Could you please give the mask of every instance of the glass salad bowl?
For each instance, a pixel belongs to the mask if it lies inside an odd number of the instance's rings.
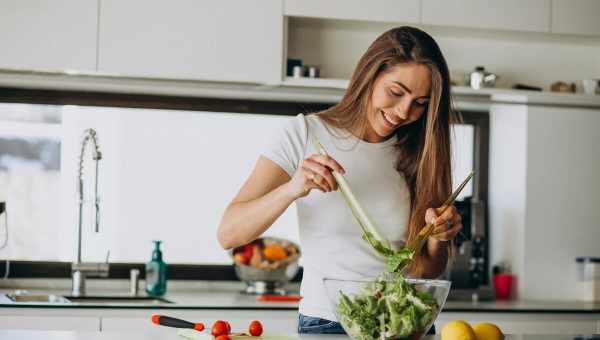
[[[345,280],[329,278],[323,279],[329,300],[337,318],[345,331],[351,338],[356,340],[405,339],[417,340],[422,338],[434,323],[446,301],[451,285],[450,281],[440,280],[408,279],[398,274],[385,273],[376,278],[360,280]]]

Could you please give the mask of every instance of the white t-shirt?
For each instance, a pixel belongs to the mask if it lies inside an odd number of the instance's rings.
[[[301,114],[288,120],[263,153],[292,177],[304,159],[317,152],[308,133],[315,135],[331,157],[338,161],[346,171],[345,177],[369,216],[381,229],[390,242],[399,247],[404,243],[410,212],[410,194],[404,177],[395,168],[396,156],[394,146],[395,136],[381,143],[367,143],[342,130],[327,126],[316,114],[305,116]],[[324,286],[323,278],[357,279],[372,278],[385,271],[385,263],[361,237],[361,231],[339,191],[325,193],[313,189],[308,196],[296,200],[298,219],[300,243],[302,252],[303,274],[300,293],[303,297],[300,303],[299,312],[305,315],[336,321],[335,316]]]

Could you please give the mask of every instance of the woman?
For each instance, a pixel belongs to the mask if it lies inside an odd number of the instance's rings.
[[[435,223],[436,230],[416,257],[410,270],[413,277],[436,278],[444,272],[452,252],[452,240],[462,227],[461,218],[453,206],[439,217],[440,206],[451,193],[450,152],[450,123],[453,118],[451,107],[449,73],[445,60],[436,42],[426,32],[410,27],[399,27],[385,32],[375,40],[359,61],[345,94],[340,103],[322,112],[290,119],[276,140],[263,153],[250,176],[226,210],[218,230],[218,240],[226,250],[249,242],[260,236],[285,210],[293,201],[297,203],[300,240],[303,253],[303,273],[299,321],[299,333],[343,333],[329,305],[322,279],[328,277],[351,279],[373,277],[385,271],[385,264],[361,237],[361,232],[340,194],[330,193],[339,189],[331,171],[344,174],[360,202],[388,239],[397,247],[414,238],[426,222]],[[313,144],[313,136],[318,138],[330,157],[318,155]]]

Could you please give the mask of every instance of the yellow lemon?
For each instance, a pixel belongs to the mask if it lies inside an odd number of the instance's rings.
[[[441,333],[441,340],[478,340],[473,330],[470,325],[466,322],[462,320],[455,320],[448,323],[442,328]]]
[[[484,323],[479,323],[472,327],[476,335],[478,340],[501,340],[505,338],[499,327],[492,323],[482,322]]]

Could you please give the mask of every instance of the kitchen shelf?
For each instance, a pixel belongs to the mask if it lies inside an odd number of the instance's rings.
[[[522,104],[550,105],[557,106],[567,106],[600,107],[600,96],[577,93],[560,93],[545,91],[538,91],[518,90],[506,88],[488,88],[476,89],[466,86],[452,86],[451,90],[453,95],[457,97],[464,97],[484,99],[492,102]],[[343,91],[348,87],[349,79],[344,79],[332,78],[286,77],[281,84],[284,87],[299,87],[315,89],[333,89]]]
[[[283,86],[310,87],[308,88],[331,88],[345,90],[349,83],[349,79],[325,78],[295,77],[286,77],[282,83]],[[475,89],[465,86],[452,86],[452,93],[460,95],[472,95],[487,96],[495,94],[511,92],[519,93],[528,92],[536,92],[534,91],[526,91],[497,88],[491,88]]]
[[[281,85],[288,86],[310,87],[315,88],[329,88],[345,90],[349,83],[348,79],[322,78],[298,77],[286,77]]]
[[[85,91],[107,93],[119,93],[191,97],[299,102],[337,103],[343,96],[349,80],[336,78],[299,78],[287,77],[275,84],[246,84],[189,80],[133,78],[102,74],[73,74],[38,72],[20,72],[0,69],[0,86],[30,89],[41,89],[71,91]],[[478,90],[463,86],[453,86],[452,91],[456,103],[475,109],[472,105],[479,105],[482,110],[487,111],[485,106],[494,103],[499,103],[591,108],[596,109],[600,108],[600,95],[575,94],[518,90],[499,88],[490,88]],[[50,137],[59,133],[52,125],[35,126],[29,125],[33,129],[46,130]]]
[[[329,88],[345,90],[349,83],[349,79],[325,78],[295,77],[286,77],[282,83],[283,86],[290,86],[314,88]],[[475,89],[465,86],[452,86],[452,90],[453,94],[464,95],[488,96],[496,94],[507,93],[518,93],[529,92],[540,93],[533,91],[526,91],[498,88],[491,88]]]

